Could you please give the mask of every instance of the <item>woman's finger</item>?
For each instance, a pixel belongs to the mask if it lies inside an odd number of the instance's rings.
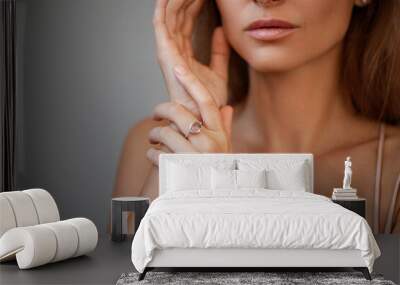
[[[220,109],[222,121],[224,128],[224,129],[229,138],[230,137],[232,133],[232,126],[233,114],[234,110],[232,106],[227,105],[223,107]]]
[[[186,0],[183,4],[181,9],[178,11],[176,19],[175,37],[178,45],[181,52],[186,56],[186,50],[184,44],[183,28],[185,19],[185,13],[188,8],[192,4],[194,0]]]
[[[185,10],[185,18],[184,23],[182,29],[182,33],[184,41],[184,47],[185,53],[189,55],[189,57],[193,57],[194,54],[192,44],[192,35],[196,20],[199,15],[204,4],[205,0],[193,0],[192,4]]]
[[[176,36],[177,28],[177,21],[178,15],[180,11],[183,7],[185,2],[189,0],[171,0],[173,1],[168,1],[166,9],[166,15],[165,22],[168,30],[171,36],[174,37]]]
[[[161,42],[166,43],[170,40],[170,37],[168,29],[167,29],[165,24],[166,18],[166,9],[168,2],[168,0],[157,0],[154,12],[153,19],[153,25],[155,29],[156,36],[156,40],[161,43]]]
[[[223,79],[228,80],[228,72],[230,52],[230,47],[228,42],[226,38],[222,27],[217,27],[214,31],[212,40],[211,61],[210,65],[211,69],[215,71],[218,75],[222,77]]]
[[[186,136],[189,134],[190,128],[192,123],[198,121],[196,117],[182,105],[178,103],[174,102],[168,102],[159,104],[155,107],[153,117],[155,120],[159,120],[166,119],[170,121],[177,126],[180,132]]]
[[[156,2],[153,17],[153,22],[158,22],[165,23],[165,14],[166,8],[168,4],[169,0],[156,0]]]
[[[177,45],[173,38],[170,37],[165,21],[166,17],[166,8],[169,0],[157,0],[154,15],[153,22],[155,33],[155,37],[157,48],[157,56],[162,72],[171,100],[181,103],[190,110],[197,116],[200,116],[198,109],[196,104],[176,78],[172,69],[176,64],[185,64],[185,59],[181,54]]]
[[[159,144],[156,149],[157,149],[165,153],[173,153],[173,151],[165,145],[163,144]]]
[[[161,0],[157,0],[153,18],[153,25],[155,34],[155,38],[157,46],[157,53],[159,61],[165,61],[169,59],[175,55],[179,54],[179,50],[173,38],[168,30],[166,23],[166,15],[167,3],[175,1]]]
[[[156,127],[151,130],[149,134],[149,139],[151,143],[161,143],[167,146],[173,153],[186,152],[191,153],[196,151],[190,142],[184,138],[181,134],[176,131],[169,126],[165,126],[163,127]]]
[[[168,152],[165,152],[165,151],[153,148],[151,148],[147,151],[146,155],[147,157],[153,164],[158,166],[159,164],[159,155]]]
[[[204,123],[207,128],[214,131],[219,131],[223,129],[222,126],[220,113],[218,108],[214,100],[211,95],[207,89],[200,81],[187,67],[182,65],[177,65],[174,69],[175,74],[185,89],[192,97],[198,106]]]

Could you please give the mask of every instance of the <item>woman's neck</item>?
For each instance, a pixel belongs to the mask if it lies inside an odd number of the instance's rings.
[[[340,143],[341,139],[331,135],[343,134],[348,120],[354,116],[354,112],[350,99],[340,86],[340,48],[338,47],[319,58],[302,66],[286,72],[274,73],[267,73],[259,72],[253,69],[249,69],[249,91],[247,100],[237,119],[237,125],[241,130],[246,129],[246,136],[247,144],[262,145],[260,151],[273,152],[318,152],[317,147],[322,142],[335,139]]]

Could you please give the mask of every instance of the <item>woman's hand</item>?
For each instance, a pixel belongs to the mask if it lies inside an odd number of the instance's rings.
[[[149,134],[149,139],[152,144],[161,144],[162,148],[160,149],[153,148],[148,151],[147,156],[155,165],[158,165],[158,155],[165,152],[182,153],[221,153],[231,152],[231,128],[233,112],[233,108],[227,105],[219,109],[208,90],[198,78],[185,66],[179,66],[175,71],[176,76],[182,85],[193,99],[199,108],[200,114],[203,119],[202,126],[199,132],[190,132],[194,122],[200,123],[196,117],[185,107],[179,103],[173,102],[162,103],[155,108],[154,115],[154,119],[159,120],[167,120],[173,123],[167,126],[153,128]]]
[[[157,56],[171,99],[171,101],[179,103],[183,105],[199,119],[199,107],[193,99],[177,80],[174,75],[173,68],[178,65],[184,66],[188,68],[208,90],[217,107],[226,106],[228,94],[227,90],[228,76],[228,69],[230,49],[224,34],[222,27],[218,27],[213,34],[210,66],[203,65],[194,58],[192,43],[192,34],[196,20],[204,4],[204,0],[157,0],[156,6],[153,19],[153,23],[157,47]]]

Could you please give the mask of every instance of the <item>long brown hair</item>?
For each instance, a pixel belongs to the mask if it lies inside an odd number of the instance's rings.
[[[400,0],[373,0],[368,6],[360,7],[354,7],[350,24],[344,42],[342,69],[342,81],[353,103],[355,110],[364,115],[375,120],[382,121],[393,124],[400,123]],[[209,63],[210,58],[211,38],[213,32],[216,27],[221,25],[221,17],[215,1],[207,0],[196,25],[193,38],[194,51],[196,58],[205,64]],[[234,105],[243,102],[246,98],[249,86],[248,65],[233,49],[230,60],[229,77],[229,104]]]

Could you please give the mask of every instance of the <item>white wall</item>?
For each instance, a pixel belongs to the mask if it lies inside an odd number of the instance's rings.
[[[161,74],[157,65],[152,24],[154,0],[18,0],[18,104],[18,123],[19,127],[17,184],[19,188],[42,187],[50,191],[57,201],[63,218],[83,216],[93,219],[101,231],[107,224],[111,194],[119,155],[124,138],[129,128],[137,121],[149,115],[154,105],[167,98]]]

